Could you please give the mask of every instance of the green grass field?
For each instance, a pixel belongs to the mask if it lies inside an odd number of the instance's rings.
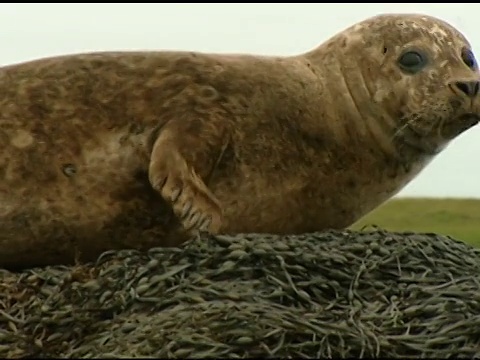
[[[408,231],[438,233],[451,236],[456,239],[464,241],[476,247],[480,247],[480,199],[439,199],[417,198],[397,198],[389,201],[378,208],[353,225],[352,229],[358,230],[367,225],[376,225],[387,230],[394,231]]]

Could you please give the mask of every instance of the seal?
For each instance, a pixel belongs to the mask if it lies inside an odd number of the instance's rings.
[[[480,120],[479,71],[470,44],[460,32],[443,20],[420,14],[382,14],[353,25],[312,50],[298,55],[284,57],[164,51],[140,52],[104,52],[66,55],[7,66],[0,69],[0,267],[13,269],[93,260],[104,251],[125,248],[146,249],[151,247],[180,246],[187,238],[203,232],[214,234],[253,233],[295,234],[347,227],[398,192],[455,138]]]

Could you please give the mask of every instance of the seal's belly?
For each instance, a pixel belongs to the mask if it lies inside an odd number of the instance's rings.
[[[407,169],[397,169],[373,168],[370,172],[371,176],[360,176],[353,171],[342,172],[328,171],[324,177],[318,176],[318,181],[313,185],[299,178],[293,178],[283,181],[278,178],[249,181],[235,181],[241,185],[226,191],[220,185],[216,190],[225,211],[225,217],[223,230],[228,233],[247,232],[276,233],[299,233],[346,228],[396,194],[417,175],[430,160],[426,160]],[[222,197],[222,193],[231,195]]]

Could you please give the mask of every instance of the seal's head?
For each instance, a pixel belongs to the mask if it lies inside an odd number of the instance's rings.
[[[435,154],[445,147],[448,142],[480,121],[480,76],[478,66],[470,45],[464,36],[451,25],[434,17],[418,14],[385,14],[370,18],[353,26],[339,34],[326,44],[330,55],[322,59],[331,65],[335,63],[342,68],[339,73],[355,74],[344,79],[352,98],[362,116],[364,121],[369,121],[366,116],[375,117],[376,123],[382,117],[383,135],[388,134],[397,151],[405,153],[407,149],[416,153]]]

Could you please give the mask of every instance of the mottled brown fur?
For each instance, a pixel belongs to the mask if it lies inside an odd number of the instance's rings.
[[[459,55],[463,47],[470,47],[461,34],[439,20],[412,15],[391,15],[372,19],[346,30],[310,52],[298,56],[280,57],[208,54],[185,52],[131,52],[80,54],[39,60],[0,68],[0,266],[13,268],[91,260],[107,249],[176,246],[200,229],[225,233],[251,232],[298,233],[346,227],[396,193],[409,182],[448,141],[478,121],[470,117],[463,125],[457,116],[467,112],[479,114],[478,99],[471,101],[447,85],[456,80],[479,79],[478,70],[468,69]],[[425,72],[406,76],[395,63],[405,44],[412,43],[430,53],[432,64]]]

